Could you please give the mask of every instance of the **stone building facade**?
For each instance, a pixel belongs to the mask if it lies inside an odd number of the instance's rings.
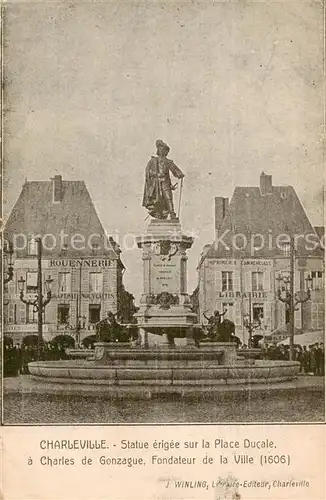
[[[107,236],[99,219],[88,191],[83,181],[63,181],[61,176],[55,176],[51,181],[25,182],[21,193],[9,217],[5,230],[5,239],[13,244],[14,250],[14,278],[4,287],[4,333],[19,343],[26,335],[37,334],[37,313],[32,306],[28,306],[20,300],[18,282],[22,277],[25,281],[24,298],[29,299],[35,298],[37,291],[37,252],[35,237],[42,237],[42,274],[43,284],[49,276],[52,280],[52,299],[45,309],[43,323],[44,340],[50,340],[59,334],[69,335],[78,341],[94,333],[95,324],[110,311],[117,314],[125,322],[130,321],[133,310],[133,296],[124,289],[123,282],[124,266],[120,257],[120,249],[113,239]]]
[[[320,330],[324,328],[324,263],[323,234],[320,228],[313,228],[292,186],[273,186],[271,176],[261,173],[260,187],[236,187],[230,202],[225,198],[215,198],[215,227],[216,237],[213,243],[204,247],[198,266],[198,285],[193,297],[200,323],[206,323],[205,315],[209,316],[214,310],[227,311],[225,315],[236,324],[236,333],[244,343],[248,341],[248,333],[244,324],[246,318],[250,317],[251,321],[259,320],[261,325],[254,333],[267,335],[276,330],[286,331],[286,325],[289,321],[289,314],[285,304],[278,299],[278,288],[282,289],[282,296],[285,291],[290,274],[291,239],[295,240],[294,261],[294,274],[295,292],[303,297],[308,285],[311,290],[311,300],[297,305],[295,313],[295,326],[298,331]]]

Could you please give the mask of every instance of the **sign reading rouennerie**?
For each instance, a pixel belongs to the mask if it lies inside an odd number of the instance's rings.
[[[112,265],[112,261],[107,259],[51,259],[49,262],[49,267],[82,267],[86,268],[95,267],[109,267]]]

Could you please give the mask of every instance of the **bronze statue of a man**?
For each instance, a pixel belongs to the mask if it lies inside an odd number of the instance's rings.
[[[183,172],[175,165],[173,161],[166,157],[170,150],[169,146],[160,140],[156,140],[157,156],[152,156],[147,165],[146,170],[145,183],[143,201],[143,205],[152,217],[160,219],[165,219],[170,215],[170,219],[177,219],[177,217],[174,209],[172,192],[174,188],[172,185],[170,177],[170,171],[177,179],[182,179],[184,176]]]

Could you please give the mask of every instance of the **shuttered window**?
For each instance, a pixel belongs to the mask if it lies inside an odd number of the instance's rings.
[[[101,293],[102,291],[103,281],[103,277],[102,273],[90,273],[89,276],[89,289],[90,293]]]
[[[324,288],[323,283],[323,272],[321,271],[312,271],[311,274],[312,282],[311,286],[312,290],[321,290]]]
[[[70,309],[68,304],[60,304],[58,305],[57,314],[57,318],[58,324],[68,324],[69,322],[69,311]]]
[[[252,291],[263,291],[264,289],[264,273],[262,272],[252,272]]]
[[[312,329],[323,329],[324,327],[324,304],[320,303],[313,303],[312,306],[311,311]]]
[[[234,322],[235,322],[235,312],[234,303],[223,303],[223,312],[226,310],[225,316],[224,317]]]
[[[26,305],[26,322],[29,323],[37,323],[37,317],[38,319],[37,311],[33,305]]]
[[[263,320],[264,316],[264,304],[262,303],[254,303],[252,307],[253,319],[253,321],[261,322]]]
[[[222,291],[233,291],[233,272],[231,271],[222,271]]]
[[[26,322],[26,305],[22,303],[20,303],[19,306],[19,321],[21,324],[25,324]]]
[[[71,291],[71,273],[63,273],[61,271],[58,275],[58,293],[70,293]]]
[[[8,305],[8,324],[12,324],[16,323],[16,304],[10,303]]]
[[[27,272],[26,275],[26,293],[37,293],[37,281],[38,273],[36,272]]]

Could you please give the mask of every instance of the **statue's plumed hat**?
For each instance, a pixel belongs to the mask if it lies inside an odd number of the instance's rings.
[[[159,147],[164,147],[168,152],[170,151],[170,147],[164,142],[162,140],[158,139],[157,141],[156,139],[156,145],[157,149]]]

